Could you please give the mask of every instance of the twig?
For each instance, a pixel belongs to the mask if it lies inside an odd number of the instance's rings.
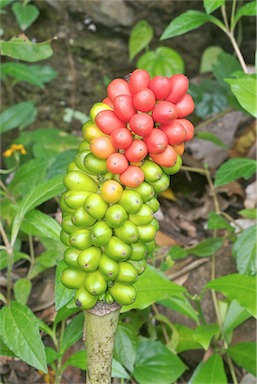
[[[176,272],[172,273],[166,276],[171,280],[173,280],[185,274],[198,267],[207,262],[209,262],[209,258],[204,258],[195,261]]]

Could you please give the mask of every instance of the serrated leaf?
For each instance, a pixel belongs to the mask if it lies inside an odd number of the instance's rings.
[[[236,274],[231,274],[213,280],[206,284],[206,288],[213,289],[221,292],[231,300],[236,300],[240,305],[248,310],[252,315],[252,316],[257,317],[256,300],[256,276],[251,276]]]
[[[23,60],[27,62],[35,62],[49,58],[53,52],[49,41],[44,42],[40,43],[34,43],[30,41],[25,37],[14,37],[8,41],[0,41],[0,54],[4,56],[8,56],[19,60]]]
[[[257,13],[257,6],[255,1],[253,1],[248,3],[247,3],[240,7],[237,11],[234,18],[232,25],[232,29],[234,29],[235,26],[239,19],[244,16],[255,16]]]
[[[32,285],[31,281],[26,278],[21,278],[15,282],[14,287],[14,291],[15,299],[16,299],[18,303],[25,305],[26,305],[27,301],[28,298],[31,291]]]
[[[1,65],[1,76],[7,76],[14,77],[18,81],[24,81],[30,84],[43,88],[45,82],[48,82],[55,78],[57,74],[55,70],[49,66],[33,65],[28,65],[20,63],[13,63],[5,63]]]
[[[5,344],[15,355],[28,364],[47,373],[46,358],[44,347],[39,332],[37,321],[32,311],[27,307],[19,303],[12,301],[9,306],[4,307],[0,312],[0,334]]]
[[[179,378],[186,369],[186,365],[181,361],[179,357],[174,354],[170,351],[160,342],[143,338],[140,338],[138,347],[136,360],[133,375],[139,384],[169,384]]]
[[[232,254],[236,261],[237,269],[240,274],[244,274],[255,275],[257,271],[257,265],[256,252],[257,248],[256,241],[257,226],[255,225],[244,230],[243,232],[239,233],[234,244],[232,248]]]
[[[185,291],[185,288],[174,283],[168,280],[165,275],[160,272],[156,269],[149,265],[147,265],[147,268],[137,281],[134,286],[137,293],[137,297],[134,303],[128,306],[122,307],[122,312],[125,312],[131,309],[142,309],[146,308],[151,305],[155,302],[171,296],[175,296]]]
[[[207,132],[207,131],[205,132],[198,132],[196,133],[196,137],[199,139],[210,141],[218,146],[222,147],[223,148],[227,148],[226,144],[221,140],[218,136],[211,132]]]
[[[228,222],[226,219],[219,214],[215,212],[209,212],[208,217],[208,221],[207,223],[208,229],[226,229],[229,231],[233,231],[234,229]]]
[[[223,49],[221,47],[217,46],[211,46],[204,50],[202,57],[201,58],[200,69],[200,73],[202,73],[211,72],[212,70],[213,65],[217,62],[218,58],[218,57],[223,51]]]
[[[189,382],[189,384],[201,384],[205,383],[212,384],[226,384],[228,383],[224,368],[224,365],[221,356],[215,353],[204,363],[201,363],[200,368],[196,367],[197,371],[194,375]]]
[[[211,238],[209,239],[203,240],[202,242],[195,246],[189,249],[188,248],[188,253],[192,254],[199,257],[207,257],[212,255],[220,249],[223,244],[223,239],[221,238]]]
[[[61,227],[59,223],[54,219],[48,215],[36,209],[35,209],[28,213],[25,217],[21,227],[23,231],[24,231],[35,236],[41,236],[54,239],[54,240],[59,241],[60,239],[60,235]]]
[[[146,21],[148,20],[139,20],[132,29],[131,32],[129,39],[129,57],[132,61],[134,57],[145,48],[146,48],[152,39],[154,34],[154,32],[153,27]]]
[[[82,338],[84,327],[84,314],[85,313],[81,312],[79,314],[72,318],[71,322],[66,326],[64,334],[61,343],[60,347],[60,351],[62,354],[76,342],[80,339]]]
[[[67,289],[61,282],[61,274],[63,270],[67,267],[66,263],[62,260],[58,263],[56,270],[55,287],[55,302],[56,310],[58,311],[68,303],[72,300],[75,294],[76,290],[72,289]]]
[[[20,2],[15,2],[12,6],[12,10],[20,27],[22,31],[24,31],[37,19],[39,15],[39,11],[37,7],[35,5],[27,4],[27,5],[19,3]]]
[[[150,76],[153,77],[157,75],[162,76],[170,77],[175,74],[184,72],[184,62],[182,58],[178,52],[168,47],[159,47],[154,51],[149,51],[142,55],[137,62],[137,68],[144,69],[149,72]]]
[[[16,128],[23,129],[34,122],[36,117],[37,111],[32,101],[27,101],[25,102],[21,102],[14,105],[4,110],[0,115],[0,133],[4,133]]]
[[[244,178],[246,180],[250,178],[256,172],[257,168],[257,164],[256,160],[252,159],[244,158],[232,158],[221,165],[221,167],[217,170],[214,183],[215,187],[224,185],[236,180],[240,178]]]
[[[135,329],[132,325],[120,323],[118,326],[117,331],[115,337],[114,356],[128,371],[132,372],[134,368],[134,363],[135,363],[138,340],[137,333]]]
[[[198,342],[205,350],[208,350],[209,346],[211,341],[214,336],[218,336],[220,332],[219,326],[216,324],[206,324],[208,325],[203,325],[199,326],[194,330],[193,335],[194,340]]]
[[[251,317],[250,313],[244,308],[236,301],[233,300],[230,304],[226,314],[225,317],[223,324],[223,332],[225,333],[229,333],[231,332],[237,327],[249,318]]]
[[[160,39],[160,40],[164,40],[170,38],[181,35],[197,28],[209,21],[212,21],[214,18],[211,16],[199,11],[190,10],[180,15],[171,21],[164,31]]]
[[[247,112],[255,117],[257,117],[257,79],[249,77],[250,78],[245,78],[239,79],[241,78],[233,79],[225,79],[226,82],[229,83],[232,92],[236,98],[239,103]]]
[[[237,365],[243,368],[247,371],[255,376],[257,376],[256,365],[256,342],[241,342],[229,347],[227,350],[227,352]]]
[[[204,7],[207,13],[209,14],[211,13],[223,5],[224,5],[225,1],[226,0],[204,0]]]

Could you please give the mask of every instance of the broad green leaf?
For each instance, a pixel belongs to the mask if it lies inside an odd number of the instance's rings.
[[[140,338],[136,357],[135,368],[133,372],[133,375],[139,384],[169,384],[175,381],[179,378],[186,369],[186,365],[180,360],[180,358],[167,349],[163,344],[157,341],[151,340],[144,338]]]
[[[34,122],[36,117],[37,111],[32,101],[27,101],[25,102],[21,102],[14,105],[4,110],[0,115],[0,133],[4,133],[16,128],[23,129]]]
[[[132,61],[134,57],[145,48],[146,48],[152,39],[154,34],[154,32],[153,27],[146,21],[148,20],[139,20],[132,29],[129,39],[129,57]]]
[[[227,229],[228,231],[232,231],[234,230],[232,226],[230,225],[226,219],[219,214],[213,211],[210,211],[208,215],[208,221],[207,223],[208,229]]]
[[[226,314],[225,317],[223,324],[223,332],[228,333],[229,333],[238,326],[251,317],[250,313],[244,308],[236,301],[233,300],[230,304]]]
[[[207,132],[207,131],[205,132],[198,132],[196,133],[196,137],[199,139],[210,141],[218,146],[219,146],[223,148],[227,148],[227,147],[224,143],[218,136],[211,132]]]
[[[169,255],[173,261],[174,260],[175,260],[183,258],[187,256],[187,251],[181,247],[179,246],[172,246],[169,250]]]
[[[39,11],[37,7],[35,5],[27,4],[27,5],[19,3],[20,2],[15,2],[12,6],[12,10],[20,27],[22,31],[24,31],[37,19],[39,15]]]
[[[225,0],[204,0],[204,7],[207,13],[209,14],[216,10],[218,8],[222,6],[223,4],[224,6]]]
[[[57,265],[57,263],[61,258],[62,256],[62,252],[61,254],[58,249],[54,250],[48,250],[40,254],[36,259],[34,263],[32,268],[29,273],[29,278],[32,279],[36,276],[44,271]]]
[[[177,312],[181,313],[186,316],[192,319],[197,323],[199,322],[197,313],[192,306],[186,297],[182,294],[181,293],[180,297],[171,297],[158,301],[158,304],[160,304]]]
[[[84,327],[84,314],[85,313],[81,312],[79,314],[72,318],[71,322],[66,326],[64,334],[61,342],[60,351],[62,354],[77,341],[82,338]]]
[[[243,368],[247,371],[255,376],[257,376],[256,365],[256,342],[243,342],[230,346],[227,350],[227,352],[237,365]]]
[[[64,261],[60,261],[57,266],[56,270],[55,287],[55,302],[56,310],[58,311],[68,303],[72,300],[75,294],[76,290],[71,289],[67,289],[61,282],[61,274],[63,270],[68,267]]]
[[[130,378],[127,372],[124,367],[120,364],[120,362],[113,358],[112,363],[112,369],[111,376],[115,378],[130,379]]]
[[[238,214],[239,214],[244,217],[251,219],[256,220],[257,216],[257,209],[255,208],[247,208],[249,209],[244,209],[239,211]]]
[[[227,184],[240,178],[244,178],[246,180],[250,178],[256,172],[257,168],[257,164],[256,160],[247,158],[232,158],[221,165],[221,167],[217,170],[215,178],[214,186],[221,186]]]
[[[243,16],[255,16],[257,13],[257,6],[255,1],[253,1],[248,3],[247,3],[240,7],[237,11],[234,18],[232,25],[232,29],[234,29],[235,26],[239,19]]]
[[[39,333],[38,324],[34,314],[29,308],[17,302],[12,301],[9,306],[4,307],[0,312],[0,334],[5,344],[15,355],[28,364],[47,373],[46,358],[44,346]]]
[[[57,314],[54,320],[54,325],[55,325],[71,316],[72,315],[79,311],[80,310],[76,307],[72,308],[68,308],[67,306],[63,306],[60,310],[58,310]]]
[[[146,308],[151,305],[155,302],[166,298],[172,296],[179,294],[185,291],[185,288],[174,283],[168,280],[165,275],[158,271],[154,268],[148,265],[144,273],[140,277],[134,285],[137,293],[137,297],[134,303],[128,306],[124,306],[122,309],[123,312],[129,311],[131,309],[142,309]]]
[[[214,336],[218,336],[220,332],[219,327],[217,324],[209,324],[205,325],[202,325],[197,327],[194,332],[193,335],[194,340],[195,340],[206,350],[208,350],[209,346],[211,341]]]
[[[201,26],[207,22],[210,21],[216,20],[215,18],[211,16],[199,11],[190,10],[180,15],[171,21],[164,31],[160,39],[161,40],[169,39],[170,38],[181,35],[197,28]]]
[[[24,81],[30,84],[38,86],[42,88],[44,87],[44,83],[50,81],[55,78],[57,74],[55,70],[49,66],[33,65],[28,65],[20,63],[13,63],[5,63],[1,65],[1,77],[7,76],[14,77],[18,81]]]
[[[6,356],[15,357],[15,354],[6,346],[0,336],[0,356]]]
[[[34,209],[27,214],[26,215],[24,220],[22,224],[22,230],[35,236],[41,236],[51,238],[57,241],[61,240],[60,239],[60,235],[61,227],[55,219],[44,213],[38,210]]]
[[[231,275],[224,276],[211,281],[206,285],[207,288],[216,290],[221,292],[231,300],[236,300],[240,305],[248,310],[252,315],[252,316],[257,317],[256,302],[256,276],[251,276],[236,274],[229,274]]]
[[[223,244],[223,239],[221,238],[212,238],[204,240],[202,242],[195,246],[189,249],[188,247],[188,253],[192,254],[199,257],[207,257],[212,255],[220,249]]]
[[[237,270],[240,274],[244,274],[255,275],[257,272],[257,268],[256,249],[257,251],[256,240],[257,226],[255,225],[246,229],[238,235],[232,249],[232,254],[236,261],[237,266]]]
[[[30,41],[25,37],[14,37],[8,41],[0,41],[0,54],[4,56],[8,56],[18,60],[22,60],[28,62],[35,62],[49,58],[53,53],[49,40],[41,43],[34,43]]]
[[[114,356],[128,371],[132,372],[134,368],[134,365],[136,357],[136,353],[138,342],[138,338],[137,333],[134,327],[130,324],[120,323],[118,326],[117,331],[115,337]]]
[[[52,363],[60,357],[61,357],[61,354],[57,352],[57,351],[50,347],[45,347],[46,357],[47,364],[51,364]]]
[[[13,254],[13,261],[14,263],[22,259],[30,260],[30,256],[27,254],[23,252],[18,251],[14,251]],[[8,255],[6,251],[4,250],[0,250],[0,257],[1,261],[0,266],[0,270],[1,270],[7,267],[8,263]]]
[[[54,156],[49,166],[48,167],[46,176],[49,180],[50,178],[60,175],[65,175],[67,166],[70,162],[74,161],[75,158],[77,153],[77,150],[69,150],[58,153],[56,156]]]
[[[26,278],[21,278],[15,282],[14,287],[14,293],[16,301],[21,304],[26,305],[29,295],[31,291],[32,285],[31,281]]]
[[[202,57],[201,58],[200,69],[200,73],[212,72],[212,68],[215,63],[217,62],[218,58],[218,57],[223,51],[223,49],[221,47],[217,46],[211,46],[204,50]]]
[[[0,3],[0,8],[1,10],[4,6],[5,7],[14,1],[15,0],[1,0]]]
[[[13,223],[11,240],[12,244],[14,243],[16,238],[22,222],[26,214],[32,209],[55,196],[59,195],[64,189],[63,182],[63,176],[58,176],[54,178],[40,184],[33,188],[26,196],[22,201],[19,207],[18,211],[16,215]]]
[[[174,325],[179,336],[179,340],[178,344],[176,348],[176,352],[179,353],[190,350],[198,349],[202,349],[202,347],[200,343],[195,340],[193,336],[195,331],[193,328],[190,328],[185,326],[181,324],[176,324]]]
[[[184,66],[185,68],[184,62],[182,58],[178,52],[168,47],[159,47],[154,51],[149,51],[142,55],[137,62],[137,68],[142,68],[149,72],[150,76],[153,77],[157,75],[169,77],[175,74],[184,72]]]
[[[212,66],[212,70],[215,77],[222,87],[229,91],[230,91],[230,88],[228,84],[224,79],[230,77],[232,73],[242,70],[241,66],[239,62],[236,57],[233,56],[233,55],[226,52],[221,52],[218,56],[216,61]]]
[[[231,89],[236,98],[239,103],[247,112],[257,118],[257,79],[248,77],[250,78],[245,78],[239,79],[241,78],[233,79],[225,79],[226,82],[230,84]]]
[[[205,363],[201,363],[200,369],[197,369],[197,373],[194,376],[189,382],[189,384],[201,384],[205,383],[212,384],[226,384],[228,383],[224,368],[223,362],[221,356],[218,354],[214,353]]]

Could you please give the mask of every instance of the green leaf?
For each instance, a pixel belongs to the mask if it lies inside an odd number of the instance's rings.
[[[6,356],[15,357],[15,354],[6,346],[0,336],[0,356]]]
[[[209,239],[203,240],[202,242],[195,246],[191,248],[188,248],[188,253],[192,254],[199,257],[207,257],[212,255],[220,249],[223,244],[223,239],[221,238],[211,238]]]
[[[211,16],[199,11],[190,10],[180,15],[171,21],[164,31],[160,39],[161,40],[169,39],[170,38],[181,35],[197,28],[209,21],[213,21],[214,18]]]
[[[175,352],[180,353],[184,351],[199,349],[203,349],[200,343],[195,340],[193,336],[195,331],[194,329],[185,326],[181,324],[176,324],[174,325],[179,336],[179,341]]]
[[[198,132],[196,133],[196,137],[199,139],[210,141],[218,146],[219,146],[223,148],[227,148],[227,147],[224,143],[218,136],[211,132],[207,132],[207,131],[205,132]]]
[[[250,114],[254,116],[256,119],[257,115],[257,79],[249,77],[250,78],[245,78],[239,79],[241,78],[233,79],[225,79],[226,82],[229,83],[232,91],[240,105]]]
[[[186,369],[186,365],[180,360],[180,358],[167,349],[163,344],[157,341],[149,340],[144,338],[140,338],[138,347],[136,360],[133,375],[139,384],[169,384],[179,378]]]
[[[169,255],[173,261],[174,260],[175,260],[183,258],[187,256],[187,251],[183,248],[179,246],[172,246],[169,250]]]
[[[26,196],[22,201],[20,205],[17,213],[14,220],[12,230],[11,240],[12,244],[14,243],[16,238],[22,222],[26,214],[32,209],[55,196],[60,194],[64,190],[63,181],[63,176],[57,176],[57,177],[42,183],[33,188]]]
[[[136,360],[136,354],[138,342],[137,332],[133,326],[129,324],[120,323],[118,326],[115,338],[114,356],[128,371],[132,372],[134,368],[135,358]]]
[[[4,6],[5,7],[14,1],[15,0],[1,0],[0,3],[0,8],[1,10]]]
[[[129,375],[128,374],[124,368],[120,363],[120,362],[113,358],[112,363],[112,369],[111,376],[115,378],[130,379]]]
[[[46,357],[47,364],[51,364],[52,363],[60,357],[61,357],[61,354],[57,352],[57,351],[50,347],[45,347]]]
[[[149,72],[150,76],[153,77],[157,75],[170,77],[175,74],[184,72],[184,66],[185,68],[184,62],[182,58],[178,52],[168,47],[159,47],[154,51],[149,51],[142,55],[137,62],[137,68],[144,69]]]
[[[21,278],[15,282],[14,287],[14,291],[15,299],[16,299],[18,303],[25,305],[26,305],[27,301],[28,298],[31,291],[32,286],[31,281],[26,278]]]
[[[221,47],[217,46],[211,46],[207,48],[206,48],[202,55],[201,59],[200,68],[200,73],[212,72],[212,68],[215,63],[217,62],[218,58],[218,57],[223,51],[223,49]]]
[[[248,310],[252,315],[252,316],[257,317],[256,302],[256,276],[251,276],[236,274],[231,274],[226,276],[218,278],[209,282],[206,286],[207,288],[216,290],[221,292],[231,300],[236,300],[240,305]]]
[[[55,325],[71,316],[72,315],[79,311],[80,310],[76,307],[72,308],[68,308],[67,306],[63,306],[60,310],[58,310],[57,314],[54,320],[54,325]]]
[[[238,211],[238,215],[239,213],[240,215],[249,219],[251,219],[256,220],[257,216],[257,208],[247,208],[249,209],[245,209]]]
[[[238,60],[231,54],[229,54],[225,52],[221,52],[218,56],[217,60],[212,66],[213,73],[216,79],[220,84],[221,86],[227,90],[231,90],[228,84],[224,79],[230,77],[232,73],[242,70],[241,66]]]
[[[56,176],[61,175],[65,175],[67,166],[70,162],[74,161],[75,158],[77,153],[77,150],[68,150],[59,153],[54,157],[53,158],[49,166],[48,165],[47,173],[46,177],[49,179]]]
[[[64,334],[61,342],[60,351],[62,354],[76,342],[80,339],[82,338],[84,326],[84,314],[85,313],[81,312],[79,314],[72,318],[71,322],[66,326]]]
[[[33,266],[29,273],[29,278],[32,279],[36,276],[44,271],[57,265],[57,262],[61,259],[62,255],[58,250],[48,250],[42,253],[37,257]]]
[[[225,0],[204,0],[204,5],[205,11],[209,14],[216,10],[218,8],[222,6],[223,4],[224,6]]]
[[[160,304],[175,311],[183,314],[183,315],[187,316],[192,319],[197,323],[199,322],[198,315],[188,300],[185,296],[181,294],[180,297],[171,297],[158,301],[158,304]]]
[[[228,333],[232,332],[235,328],[251,317],[250,313],[244,308],[236,301],[233,300],[230,304],[226,314],[225,317],[223,324],[223,331],[224,333]]]
[[[215,353],[204,363],[201,363],[200,368],[201,369],[196,368],[197,370],[196,375],[194,375],[191,379],[188,384],[201,384],[205,383],[212,384],[226,384],[228,383],[224,368],[223,362],[221,356]]]
[[[24,31],[37,19],[39,15],[39,11],[37,7],[34,5],[27,4],[29,5],[22,4],[18,2],[15,2],[12,6],[12,10],[20,27],[22,31]]]
[[[141,51],[148,46],[153,37],[154,33],[153,27],[146,21],[148,20],[139,20],[132,29],[129,39],[129,57],[132,61],[134,57]]]
[[[244,16],[255,16],[257,13],[257,6],[255,1],[253,1],[243,5],[243,6],[239,8],[235,15],[232,26],[232,28],[233,30],[235,26],[239,19]]]
[[[44,83],[48,82],[55,78],[57,74],[55,70],[49,66],[33,65],[28,65],[20,63],[13,63],[5,63],[1,65],[1,76],[7,76],[14,77],[18,81],[24,81],[30,84],[38,86],[44,89]]]
[[[49,58],[53,52],[49,40],[41,43],[34,43],[23,37],[14,37],[8,41],[0,41],[0,54],[4,56],[8,56],[18,60],[22,60],[28,62],[35,62]]]
[[[46,358],[44,346],[39,333],[38,324],[34,314],[29,308],[17,302],[12,301],[9,306],[4,307],[0,313],[0,334],[5,344],[15,355],[28,364],[47,373]]]
[[[16,128],[23,129],[34,122],[36,117],[37,111],[34,105],[30,100],[25,102],[21,102],[14,105],[4,110],[0,115],[0,122],[1,120],[0,129],[0,133],[4,133]]]
[[[206,350],[208,350],[211,341],[214,336],[218,336],[220,332],[219,326],[216,324],[208,324],[206,325],[202,325],[197,327],[194,332],[193,335],[194,340],[195,340]]]
[[[60,261],[57,266],[56,270],[55,287],[55,302],[56,310],[58,311],[68,303],[72,300],[75,294],[76,290],[71,289],[67,289],[61,282],[61,274],[63,270],[68,267],[64,261]]]
[[[257,226],[255,225],[246,229],[238,235],[232,249],[232,254],[236,261],[237,267],[237,271],[241,274],[245,274],[254,275],[257,273],[256,250],[257,250],[256,239],[256,234]]]
[[[232,158],[221,165],[221,167],[217,170],[215,178],[214,186],[221,186],[227,184],[240,178],[249,179],[255,172],[256,174],[257,164],[256,160],[252,159],[244,158]]]
[[[208,215],[208,224],[207,222],[208,229],[226,229],[229,231],[233,231],[234,229],[228,222],[226,219],[219,214],[215,212],[211,211]]]
[[[255,376],[257,376],[256,365],[256,342],[243,342],[230,346],[227,350],[227,352],[237,365],[243,368],[247,371]]]
[[[22,230],[35,236],[41,236],[51,238],[57,241],[60,241],[60,235],[61,227],[55,219],[44,213],[38,210],[34,209],[27,214],[26,215],[24,220],[22,224]]]
[[[137,281],[134,286],[137,293],[137,297],[134,303],[128,306],[124,306],[122,309],[123,313],[131,309],[136,309],[134,308],[142,309],[146,308],[151,305],[155,302],[174,295],[180,294],[185,291],[185,288],[174,283],[168,280],[165,275],[160,272],[156,269],[149,265],[148,265],[144,273],[140,277]]]
[[[15,263],[20,260],[23,259],[30,260],[30,256],[27,254],[23,252],[18,251],[14,251],[13,254],[13,262]],[[0,266],[0,270],[1,270],[7,267],[8,263],[8,257],[9,257],[6,251],[5,250],[1,250],[0,253],[0,257],[1,261]]]

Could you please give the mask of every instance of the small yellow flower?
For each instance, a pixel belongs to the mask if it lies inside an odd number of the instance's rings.
[[[20,152],[20,154],[25,155],[27,152],[23,145],[24,144],[12,144],[3,154],[4,157],[9,157],[14,153],[16,152]]]

